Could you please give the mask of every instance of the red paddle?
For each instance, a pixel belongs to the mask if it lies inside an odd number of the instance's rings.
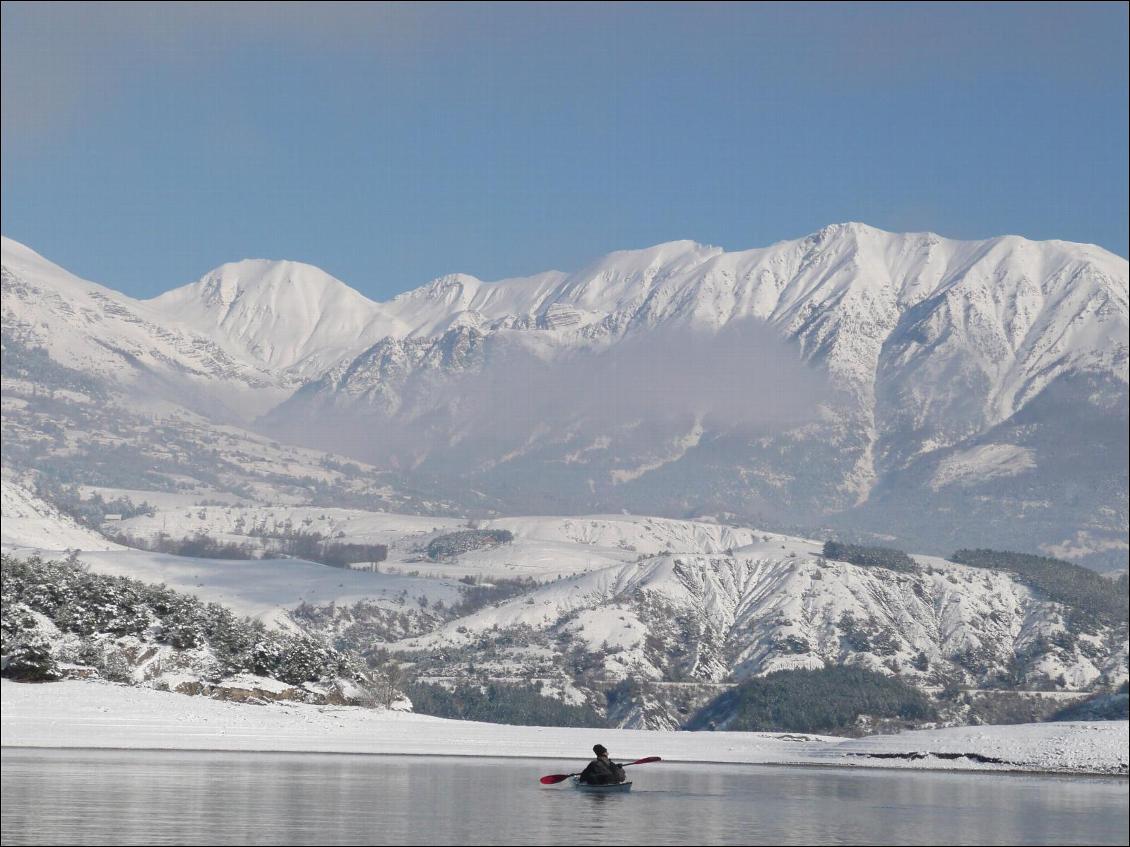
[[[544,776],[539,779],[542,784],[555,784],[565,780],[573,776],[578,776],[580,772],[569,774],[556,774]],[[621,765],[622,767],[662,761],[661,757],[654,756],[639,759],[635,761]]]

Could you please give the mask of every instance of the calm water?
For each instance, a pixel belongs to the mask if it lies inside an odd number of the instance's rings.
[[[511,760],[231,753],[4,750],[2,755],[2,844],[85,843],[381,844],[386,843],[707,844],[1026,844],[1031,843],[1128,844],[1128,784],[1126,780],[973,774],[941,774],[801,768],[657,764],[636,767],[632,794],[590,797],[565,786],[540,787],[538,775],[569,769],[567,762]]]

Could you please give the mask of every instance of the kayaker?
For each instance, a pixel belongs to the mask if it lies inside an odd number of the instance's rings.
[[[579,777],[579,781],[586,784],[599,785],[624,783],[626,777],[623,767],[613,762],[609,758],[607,749],[602,744],[597,744],[592,748],[597,758],[591,761]]]

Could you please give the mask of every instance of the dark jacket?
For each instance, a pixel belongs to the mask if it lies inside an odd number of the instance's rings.
[[[626,778],[624,768],[608,759],[596,759],[592,760],[580,775],[579,780],[584,783],[591,784],[614,784],[624,782]]]

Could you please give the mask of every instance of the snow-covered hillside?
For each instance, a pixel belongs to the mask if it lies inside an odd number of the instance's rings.
[[[341,581],[331,573],[306,589],[295,582],[297,564],[266,576],[278,563],[205,563],[136,554],[92,556],[96,568],[189,586],[177,574],[200,574],[196,591],[224,591],[215,598],[243,609],[232,580],[241,569],[253,569],[263,590],[289,581],[289,597],[303,597],[311,607],[299,622],[363,651],[380,645],[409,662],[418,676],[446,681],[493,679],[545,684],[546,690],[572,702],[586,700],[602,708],[608,691],[629,680],[647,687],[617,709],[615,719],[626,725],[674,728],[707,699],[737,681],[783,669],[854,665],[900,676],[929,690],[943,686],[998,687],[1018,684],[1084,692],[1099,684],[1118,684],[1127,677],[1126,626],[1080,626],[1074,611],[1038,593],[1009,572],[968,567],[928,556],[916,556],[917,570],[907,573],[824,560],[820,542],[738,526],[627,515],[503,518],[471,522],[480,530],[508,530],[514,540],[434,561],[424,553],[431,540],[467,529],[467,522],[351,510],[223,506],[162,509],[118,523],[140,537],[161,531],[180,538],[200,533],[242,542],[299,528],[354,543],[386,543],[390,557],[379,566],[396,583],[390,596],[372,573]],[[459,586],[436,579],[447,576],[482,584],[519,576],[540,582],[459,612]],[[408,621],[393,622],[381,608],[406,588]],[[163,561],[138,572],[129,561]],[[397,641],[396,630],[416,633]]]
[[[461,597],[460,586],[451,581],[343,569],[294,558],[227,560],[174,556],[125,547],[76,522],[13,481],[4,478],[2,489],[2,544],[4,552],[23,557],[61,558],[68,551],[79,550],[80,560],[94,572],[160,584],[229,607],[235,614],[260,620],[272,626],[296,629],[290,613],[303,602],[316,605],[365,603],[397,617],[416,618],[431,603],[456,604]],[[319,513],[324,521],[334,520],[333,526],[362,527],[349,537],[373,544],[416,534],[424,528],[444,523],[443,519],[340,510],[318,510],[284,507],[273,511],[259,507],[198,507],[155,511],[153,515],[106,522],[106,531],[146,538],[148,526],[174,537],[188,537],[203,531],[223,539],[225,526],[243,527],[241,516],[264,522],[271,515],[270,527],[300,525],[305,515]],[[423,620],[408,627],[410,631],[437,624],[438,616],[423,615]],[[227,534],[240,539],[252,537],[233,531]]]
[[[200,533],[225,542],[247,543],[265,549],[264,539],[298,531],[313,533],[345,543],[387,545],[389,557],[379,566],[384,570],[487,579],[513,577],[552,579],[665,553],[712,554],[743,547],[761,539],[777,537],[747,528],[708,522],[625,515],[511,517],[467,522],[460,519],[305,506],[275,507],[248,505],[194,505],[190,502],[104,525],[104,529],[147,541],[161,534],[174,538],[190,538]],[[465,529],[469,524],[481,530],[508,530],[514,537],[510,543],[468,551],[451,560],[430,560],[425,553],[426,545],[440,535]],[[140,502],[144,495],[134,492]]]
[[[335,502],[413,509],[423,513],[437,511],[425,496],[409,495],[377,469],[317,450],[283,444],[247,428],[247,421],[293,391],[293,378],[249,357],[243,360],[215,339],[153,306],[76,277],[11,239],[3,239],[3,320],[2,427],[4,469],[29,479],[171,493],[195,493],[197,499],[308,503],[319,492],[332,491]]]
[[[425,539],[436,533],[464,526],[466,522],[459,519],[367,511],[359,509],[328,508],[308,506],[222,505],[199,505],[191,503],[158,509],[151,515],[142,515],[113,523],[113,528],[140,539],[147,539],[162,533],[175,538],[187,538],[200,533],[223,540],[248,540],[295,531],[318,533],[324,537],[357,544],[385,544],[394,549],[415,549]]]
[[[415,616],[426,603],[440,600],[453,605],[460,597],[459,587],[453,582],[333,568],[316,563],[294,559],[221,560],[182,557],[132,550],[115,552],[84,552],[81,558],[94,572],[165,584],[171,588],[222,604],[238,615],[252,617],[270,625],[290,629],[296,628],[289,613],[303,603],[321,605],[333,603],[347,606],[360,602],[410,617]],[[424,622],[434,625],[434,616]]]
[[[6,551],[17,548],[43,549],[53,551],[74,550],[95,551],[124,549],[100,534],[81,525],[13,480],[4,477],[0,482],[0,546]]]
[[[293,559],[222,561],[119,549],[81,554],[92,571],[161,583],[286,629],[304,629],[366,656],[390,652],[409,664],[415,677],[447,683],[489,680],[545,685],[545,692],[572,702],[587,702],[622,725],[675,729],[706,701],[739,681],[779,670],[851,665],[895,675],[923,689],[1033,687],[1081,693],[1126,680],[1128,647],[1125,623],[1095,619],[1048,597],[1007,571],[970,567],[922,555],[907,572],[825,560],[820,542],[739,526],[628,515],[514,517],[472,521],[316,507],[197,503],[171,500],[150,513],[108,522],[103,527],[136,539],[189,538],[199,535],[252,545],[307,532],[342,543],[388,545],[379,572],[351,571]],[[469,530],[507,532],[511,539],[432,558],[432,543]],[[41,514],[30,526],[24,549],[56,524]],[[102,496],[120,497],[123,492],[100,488]]]
[[[574,684],[603,690],[625,680],[686,685],[740,680],[780,670],[848,664],[899,675],[925,687],[952,684],[986,686],[1019,666],[1026,682],[1084,690],[1099,682],[1119,684],[1127,677],[1126,626],[1079,634],[1069,622],[1070,610],[1037,594],[1008,573],[966,567],[922,556],[915,574],[824,560],[819,543],[768,535],[766,539],[722,555],[660,555],[563,579],[458,619],[435,631],[394,645],[417,663],[419,672],[445,679],[483,673],[500,678],[529,677],[557,681],[567,693]],[[628,724],[674,729],[680,717],[661,697],[645,712],[628,713]]]
[[[644,516],[616,515],[597,515],[572,518],[548,517],[514,517],[482,522],[481,526],[509,530],[520,540],[525,538],[620,549],[633,553],[653,555],[663,552],[686,552],[715,553],[748,545],[761,538],[761,534],[751,528],[701,521],[677,520]]]
[[[262,621],[247,619],[225,607],[158,584],[99,574],[84,563],[3,556],[3,676],[30,682],[49,682],[67,678],[98,678],[182,693],[261,702],[280,699],[320,703],[337,702],[390,705],[403,698],[386,674],[362,662],[355,654],[344,654],[294,627],[264,626]]]

